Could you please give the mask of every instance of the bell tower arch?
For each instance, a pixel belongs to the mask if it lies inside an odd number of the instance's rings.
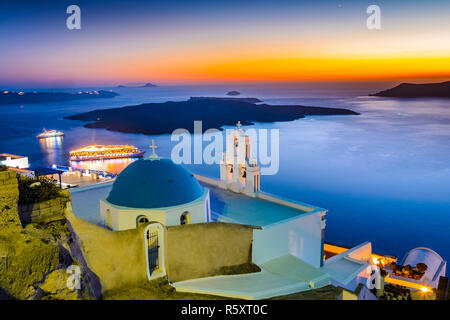
[[[253,196],[260,191],[260,168],[258,164],[257,158],[253,158],[251,152],[251,138],[242,128],[240,120],[237,124],[237,129],[233,130],[230,134],[226,136],[226,149],[223,154],[220,166],[220,185],[222,188],[231,190],[235,192],[242,193]]]

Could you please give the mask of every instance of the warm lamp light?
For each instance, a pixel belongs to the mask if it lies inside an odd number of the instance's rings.
[[[372,258],[373,265],[374,264],[378,264],[379,262],[378,258]]]
[[[426,287],[421,287],[420,290],[424,293],[430,292],[430,290]]]

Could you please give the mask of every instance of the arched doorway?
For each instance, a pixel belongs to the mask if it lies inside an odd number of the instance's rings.
[[[184,211],[180,217],[180,225],[190,224],[191,222],[191,216],[190,212],[186,211],[185,212]]]
[[[166,275],[165,265],[164,250],[164,230],[163,226],[159,223],[151,223],[145,228],[144,233],[145,246],[146,260],[148,280],[152,280]]]

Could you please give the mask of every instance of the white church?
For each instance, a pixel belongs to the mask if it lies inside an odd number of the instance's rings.
[[[104,195],[100,201],[100,221],[94,221],[113,231],[131,230],[150,222],[159,224],[161,228],[189,224],[223,222],[254,227],[251,256],[252,261],[263,271],[252,274],[225,276],[187,280],[172,284],[177,290],[256,299],[313,289],[333,284],[352,289],[368,275],[371,257],[371,243],[364,243],[324,261],[324,235],[327,210],[315,206],[262,192],[260,185],[260,169],[257,159],[251,157],[251,139],[239,125],[227,138],[227,147],[220,165],[220,180],[192,174],[183,167],[156,155],[154,145],[151,157],[135,161],[123,170],[111,185],[95,191],[98,197],[100,190]],[[72,194],[74,211],[83,212],[93,207],[83,190],[75,190]],[[164,266],[151,266],[147,263],[148,280],[165,275]],[[246,290],[251,291],[241,295],[231,286],[234,280],[243,291],[242,281],[247,281]],[[164,246],[160,245],[158,254],[165,257]]]
[[[154,152],[150,157],[138,160],[129,165],[116,179],[108,196],[100,201],[100,211],[103,222],[110,229],[116,231],[132,229],[149,221],[158,222],[165,226],[205,222],[210,220],[210,207],[209,190],[201,186],[194,176],[184,168],[175,164],[170,159],[158,158]]]

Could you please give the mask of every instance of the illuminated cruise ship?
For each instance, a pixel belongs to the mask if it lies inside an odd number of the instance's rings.
[[[131,158],[142,157],[145,152],[133,146],[129,145],[90,145],[71,151],[70,152],[70,160],[73,161],[98,160],[108,159],[123,158]]]
[[[41,139],[53,137],[59,137],[64,136],[64,133],[60,131],[52,130],[45,130],[45,131],[41,133],[36,137],[40,139]]]

